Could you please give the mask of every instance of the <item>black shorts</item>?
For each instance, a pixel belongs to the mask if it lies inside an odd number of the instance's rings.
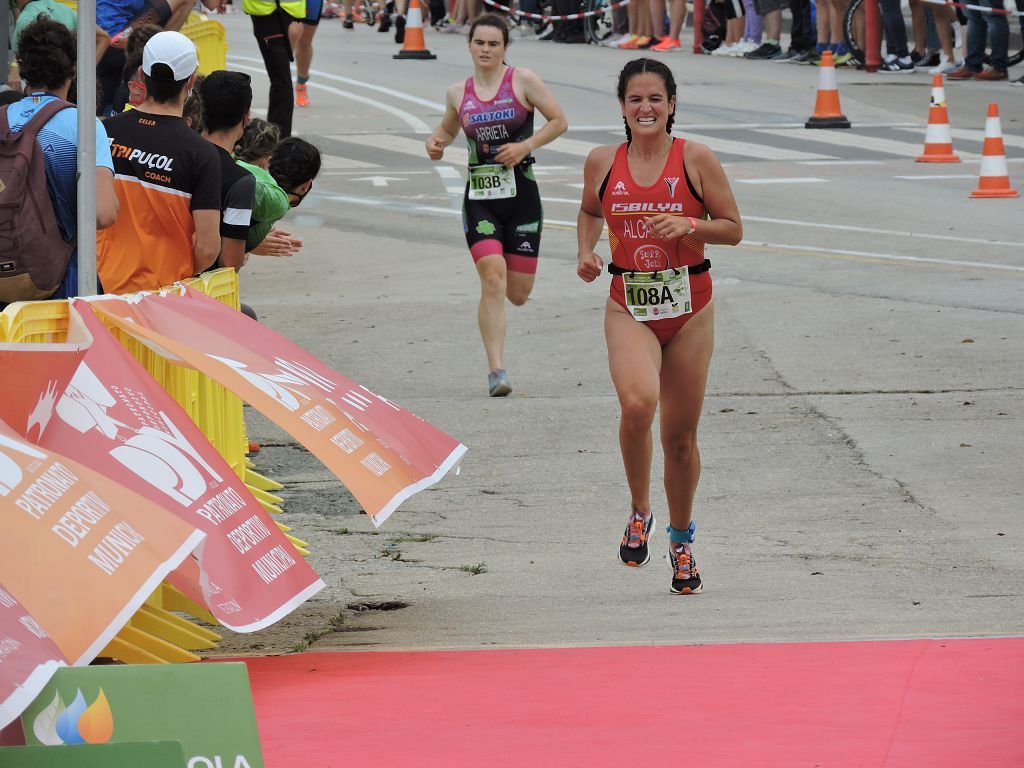
[[[509,271],[531,274],[536,272],[540,241],[543,225],[543,212],[538,187],[531,171],[524,171],[521,166],[515,169],[516,188],[517,192],[514,198],[491,200],[470,200],[467,182],[463,205],[463,222],[467,244],[475,262],[489,255],[504,255]]]

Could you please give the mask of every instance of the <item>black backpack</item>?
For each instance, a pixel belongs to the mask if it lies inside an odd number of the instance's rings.
[[[39,131],[58,112],[73,105],[59,99],[44,105],[18,133],[10,131],[7,106],[0,107],[0,303],[48,298],[59,288],[64,277],[75,244],[65,241],[61,233],[47,185],[44,154],[36,138]]]

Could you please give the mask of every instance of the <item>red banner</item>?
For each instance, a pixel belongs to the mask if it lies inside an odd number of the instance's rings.
[[[124,487],[70,459],[25,441],[0,421],[0,518],[3,522],[3,534],[0,538],[0,585],[17,603],[0,612],[0,636],[17,640],[18,624],[42,639],[48,635],[66,659],[75,665],[88,663],[103,649],[173,568],[177,567],[202,541],[205,535]],[[24,681],[25,664],[0,665],[0,699],[6,702]],[[33,655],[47,652],[42,646]]]
[[[91,301],[91,305],[125,331],[166,356],[177,358],[233,391],[299,440],[345,484],[378,527],[407,497],[436,483],[457,464],[466,449],[458,441],[403,408],[338,373],[284,337],[215,300],[187,288],[186,295],[144,295]]]
[[[127,487],[208,535],[197,555],[199,568],[186,562],[170,579],[190,596],[199,593],[210,611],[224,626],[238,632],[252,632],[276,622],[325,586],[294,548],[253,495],[180,406],[113,337],[86,302],[79,301],[72,310],[93,336],[94,342],[48,420],[38,444],[54,449]]]

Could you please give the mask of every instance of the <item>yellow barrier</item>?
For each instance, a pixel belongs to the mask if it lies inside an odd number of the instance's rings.
[[[137,340],[108,324],[113,334],[168,393],[178,402],[270,514],[281,514],[283,500],[270,491],[281,490],[282,485],[255,472],[246,456],[248,442],[241,399],[213,380],[189,368],[173,365]],[[129,663],[165,663],[200,660],[192,651],[212,648],[221,639],[219,635],[170,612],[182,612],[212,624],[218,623],[211,613],[165,582],[100,654]],[[55,343],[65,341],[68,325],[68,303],[64,301],[16,302],[0,313],[0,341],[22,343]],[[191,287],[237,310],[240,306],[236,271],[222,268],[185,282]],[[308,544],[289,534],[290,528],[278,522],[278,526],[302,557],[309,555]]]

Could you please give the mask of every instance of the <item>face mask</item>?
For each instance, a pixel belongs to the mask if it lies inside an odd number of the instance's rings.
[[[293,201],[289,200],[290,207],[293,208],[298,207],[306,196],[307,196],[312,189],[313,186],[311,181],[309,188],[304,193],[300,194],[292,192],[291,195],[298,199]]]

